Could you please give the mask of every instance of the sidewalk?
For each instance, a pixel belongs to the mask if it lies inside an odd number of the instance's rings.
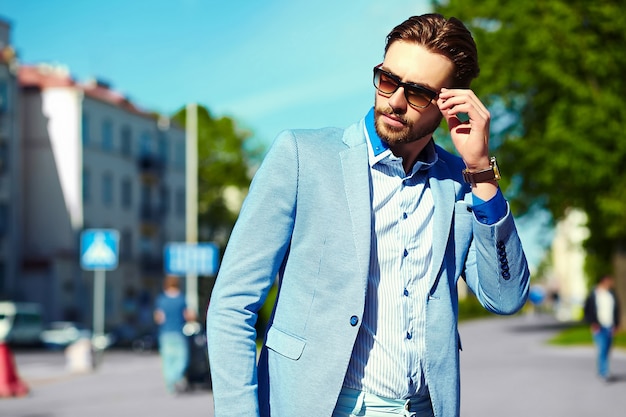
[[[462,323],[460,329],[463,350],[461,354],[461,417],[587,417],[591,416],[618,417],[626,416],[626,352],[613,351],[611,365],[616,381],[607,385],[595,377],[595,350],[591,347],[557,347],[546,345],[546,341],[564,326],[548,316],[531,316],[497,317]],[[24,417],[28,416],[49,417],[130,417],[213,416],[212,393],[201,390],[177,397],[166,394],[162,379],[159,358],[156,354],[141,355],[128,352],[106,351],[101,369],[81,376],[67,373],[62,352],[24,352],[15,354],[20,376],[29,384],[32,393],[26,398],[0,399],[0,417]]]
[[[550,316],[516,316],[511,318],[496,318],[464,323],[459,327],[463,348],[461,355],[461,416],[466,417],[486,417],[493,416],[522,417],[536,416],[557,417],[586,417],[590,416],[619,417],[626,415],[626,355],[624,351],[613,350],[611,358],[611,369],[616,380],[608,385],[595,376],[595,351],[593,347],[559,347],[547,345],[546,341],[564,327]]]
[[[0,399],[0,417],[25,417],[29,416],[46,417],[136,417],[140,416],[161,417],[181,416],[190,417],[213,417],[212,392],[205,390],[197,390],[187,394],[175,396],[166,392],[161,372],[160,357],[156,354],[138,354],[130,352],[108,351],[105,355],[101,367],[93,372],[82,374],[71,374],[66,369],[62,352],[20,353],[15,354],[19,374],[31,389],[30,395],[22,398]]]

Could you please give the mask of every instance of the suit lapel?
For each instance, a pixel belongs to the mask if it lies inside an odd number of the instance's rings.
[[[340,153],[345,192],[352,223],[353,236],[357,253],[359,266],[363,277],[368,277],[371,239],[371,213],[370,182],[367,147],[363,133],[363,124],[361,123],[346,131],[344,142],[350,147]]]

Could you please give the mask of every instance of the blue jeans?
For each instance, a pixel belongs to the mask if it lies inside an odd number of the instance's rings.
[[[185,372],[188,365],[189,355],[189,348],[187,339],[182,333],[174,332],[166,332],[159,335],[159,350],[162,361],[162,366],[163,374],[168,391],[172,392],[176,392],[176,385],[184,381]]]
[[[600,377],[607,378],[609,375],[609,356],[611,345],[612,345],[613,335],[612,329],[607,327],[601,327],[598,331],[593,333],[593,338],[597,348],[597,370]]]

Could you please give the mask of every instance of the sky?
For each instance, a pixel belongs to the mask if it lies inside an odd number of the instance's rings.
[[[280,131],[288,128],[345,127],[360,119],[373,103],[372,68],[382,61],[385,35],[396,25],[412,15],[430,11],[429,0],[343,0],[294,1],[290,0],[234,0],[226,1],[204,0],[81,0],[0,0],[0,15],[12,23],[12,42],[23,65],[44,62],[64,65],[79,82],[99,77],[142,108],[170,115],[188,103],[194,102],[207,106],[215,116],[230,116],[262,142],[269,144]]]
[[[171,115],[189,103],[204,105],[216,116],[232,116],[241,128],[251,131],[255,139],[268,146],[280,131],[291,128],[346,127],[362,118],[373,104],[372,68],[382,62],[385,37],[392,28],[410,16],[430,12],[430,0],[326,0],[306,1],[284,0],[80,0],[0,0],[0,17],[12,24],[11,41],[21,64],[49,63],[64,66],[77,81],[84,82],[94,78],[102,79],[143,109]],[[521,237],[531,265],[538,265],[547,240],[544,227],[549,217],[520,218]]]

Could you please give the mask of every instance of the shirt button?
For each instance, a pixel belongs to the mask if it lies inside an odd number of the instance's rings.
[[[408,250],[405,249],[403,254],[405,258],[407,255],[408,257]]]
[[[408,340],[411,340],[412,338],[412,334],[409,332],[408,331],[406,336]]]
[[[403,294],[405,295],[403,296],[407,296],[409,295],[409,291],[405,288]]]
[[[358,317],[356,316],[352,316],[350,319],[350,323],[353,327],[357,325],[358,323]]]
[[[408,216],[406,212],[404,213],[403,214],[403,219],[407,219]]]

